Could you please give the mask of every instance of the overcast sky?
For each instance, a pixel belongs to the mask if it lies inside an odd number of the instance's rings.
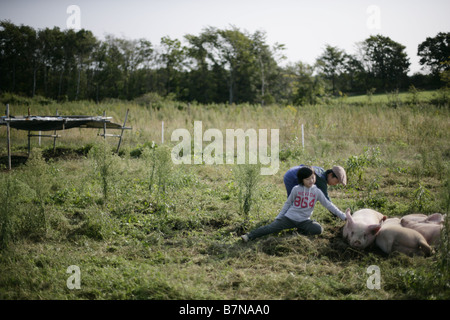
[[[417,54],[417,46],[428,37],[434,37],[439,32],[450,32],[450,0],[444,0],[334,0],[219,0],[42,0],[0,0],[0,20],[7,19],[18,25],[23,24],[39,29],[57,26],[63,29],[80,27],[92,31],[97,38],[103,39],[106,34],[112,34],[118,37],[130,39],[146,38],[155,45],[159,44],[161,37],[166,36],[182,40],[185,34],[200,34],[205,27],[229,28],[232,24],[242,31],[254,32],[260,30],[266,31],[268,44],[273,44],[277,42],[286,46],[285,54],[288,62],[296,62],[300,61],[312,64],[323,51],[326,44],[339,47],[350,54],[356,53],[356,43],[364,40],[371,35],[382,34],[406,46],[406,50],[411,63],[410,74],[420,71]],[[68,10],[71,5],[76,5],[79,11]]]

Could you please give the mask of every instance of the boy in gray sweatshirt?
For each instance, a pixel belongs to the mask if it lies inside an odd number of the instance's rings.
[[[292,190],[287,200],[275,220],[270,224],[256,229],[242,236],[242,239],[246,242],[265,235],[281,231],[285,229],[297,228],[300,233],[306,235],[314,235],[321,234],[323,230],[322,226],[315,221],[310,219],[317,200],[332,213],[341,219],[346,220],[345,214],[336,207],[332,202],[328,200],[320,189],[315,185],[316,177],[313,169],[307,165],[298,170],[297,176],[299,183]]]

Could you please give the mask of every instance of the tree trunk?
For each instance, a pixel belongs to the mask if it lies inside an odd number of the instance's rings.
[[[81,65],[78,71],[77,84],[77,86],[75,100],[78,100],[80,88],[80,84],[81,72]]]
[[[233,73],[232,69],[230,69],[229,84],[229,104],[231,105],[233,102]]]
[[[265,83],[264,70],[264,66],[262,62],[261,57],[259,57],[259,59],[261,70],[261,106],[264,106],[265,102],[264,100],[265,90]]]
[[[36,96],[35,95],[36,89],[36,79],[37,69],[35,66],[33,69],[33,82],[32,97]]]
[[[64,69],[65,68],[61,69],[59,81],[58,94],[58,100],[61,96],[62,86],[62,81]]]

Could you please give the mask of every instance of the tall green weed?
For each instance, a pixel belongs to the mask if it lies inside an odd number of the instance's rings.
[[[380,158],[381,152],[379,148],[371,148],[365,147],[364,152],[360,155],[352,155],[347,159],[345,168],[348,178],[349,184],[352,186],[358,186],[362,181],[365,174],[365,169],[370,166],[378,166],[380,163]]]
[[[118,156],[114,154],[109,146],[105,140],[101,143],[94,144],[88,154],[88,158],[91,160],[93,172],[95,179],[100,183],[103,200],[103,204],[106,204],[109,198],[116,179],[118,178]]]
[[[148,188],[150,197],[154,197],[154,203],[148,205],[154,205],[154,211],[158,211],[166,213],[170,198],[175,186],[174,181],[174,171],[171,156],[171,151],[168,147],[152,145],[152,147],[145,147],[142,153],[142,157],[146,163],[148,175]]]
[[[238,187],[238,196],[239,206],[242,214],[244,218],[244,223],[247,223],[249,220],[249,214],[253,204],[255,196],[258,190],[261,178],[260,173],[260,165],[245,164],[235,165],[234,172],[234,177],[236,184]]]

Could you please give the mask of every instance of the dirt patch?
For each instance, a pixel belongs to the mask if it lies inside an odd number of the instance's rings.
[[[92,146],[91,145],[87,145],[80,148],[57,147],[54,151],[53,148],[45,149],[42,153],[43,158],[47,161],[50,159],[60,160],[64,160],[75,159],[87,156],[87,155],[90,150]]]
[[[28,159],[28,155],[26,154],[13,154],[15,155],[11,155],[11,166],[12,168],[17,167],[23,164],[25,164]],[[0,166],[1,168],[5,167],[7,170],[8,166],[8,156],[6,155],[1,155],[0,158]]]

